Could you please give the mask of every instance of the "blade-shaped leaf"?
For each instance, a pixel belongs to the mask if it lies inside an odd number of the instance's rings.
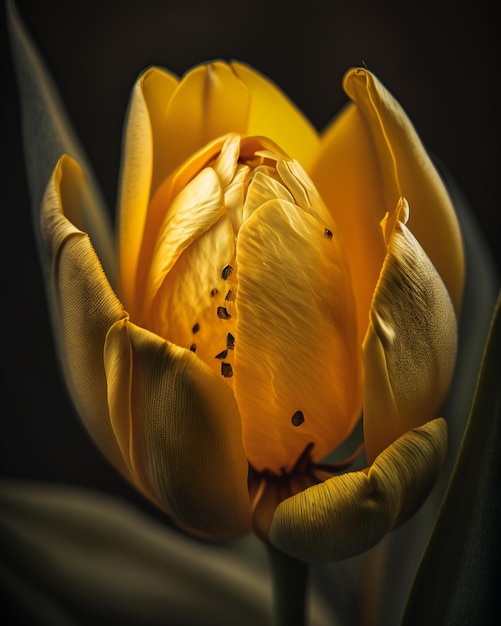
[[[222,626],[267,624],[271,609],[271,584],[269,571],[261,566],[267,561],[256,557],[261,545],[244,550],[245,546],[215,545],[198,542],[149,519],[131,506],[120,501],[79,488],[60,487],[6,480],[0,484],[0,585],[3,591],[2,612],[10,608],[10,623],[61,626],[120,624],[124,626],[189,626],[193,625]],[[313,626],[337,623],[317,594],[313,592],[309,623]]]
[[[112,232],[106,208],[94,174],[66,112],[58,91],[35,45],[31,39],[17,11],[13,1],[9,0],[7,4],[7,19],[20,99],[24,150],[32,207],[34,227],[44,272],[48,272],[47,262],[40,244],[39,214],[42,197],[48,181],[60,157],[64,154],[70,155],[81,165],[89,182],[91,193],[85,200],[84,213],[84,223],[108,277],[112,285],[116,285],[117,272]]]
[[[407,626],[426,623],[435,623],[443,625],[496,623],[495,610],[500,618],[497,585],[500,576],[501,546],[499,527],[501,520],[501,476],[499,460],[501,443],[501,295],[498,301],[485,351],[472,409],[456,466],[435,528],[419,568],[405,611],[403,624]]]

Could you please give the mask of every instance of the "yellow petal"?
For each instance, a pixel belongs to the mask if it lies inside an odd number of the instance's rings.
[[[237,317],[235,344],[234,388],[243,421],[244,445],[250,463],[259,471],[268,469],[278,473],[292,468],[308,444],[314,442],[313,457],[319,460],[344,439],[354,426],[360,411],[360,358],[354,319],[354,302],[343,250],[335,226],[322,223],[290,202],[278,199],[269,201],[255,211],[242,225],[237,241],[238,292],[236,301]]]
[[[296,558],[309,562],[342,560],[364,552],[378,543],[386,533],[407,519],[423,502],[433,485],[444,462],[447,445],[447,426],[443,419],[439,418],[406,433],[380,454],[368,470],[346,473],[309,488],[285,500],[277,507],[270,530],[270,540],[279,549]]]
[[[225,211],[224,198],[219,179],[214,169],[210,167],[206,167],[200,172],[180,191],[166,211],[162,225],[159,231],[152,258],[144,294],[142,300],[142,315],[140,319],[146,319],[152,303],[167,275],[180,255],[184,250],[218,221]]]
[[[237,77],[228,64],[220,61],[216,61],[195,67],[184,75],[169,103],[165,125],[166,136],[168,143],[164,166],[167,173],[171,172],[185,160],[208,143],[220,136],[231,132],[245,135],[249,110],[249,91],[245,84]]]
[[[170,72],[158,67],[152,67],[143,73],[140,80],[140,85],[142,89],[144,100],[147,105],[153,140],[153,173],[151,187],[152,196],[156,189],[169,173],[166,166],[171,151],[171,142],[168,132],[168,105],[179,83],[179,78]]]
[[[353,288],[357,309],[356,313],[359,337],[363,338],[367,328],[368,313],[372,296],[385,255],[385,247],[379,225],[382,218],[390,205],[385,205],[377,157],[369,134],[362,116],[354,105],[350,105],[334,121],[323,136],[318,158],[310,171],[310,175],[342,234],[353,282]]]
[[[167,273],[148,314],[148,328],[176,345],[191,349],[220,376],[224,369],[223,363],[231,360],[231,353],[223,353],[228,350],[227,341],[228,333],[235,335],[235,317],[233,313],[233,295],[236,291],[232,276],[223,279],[222,271],[225,267],[234,265],[235,235],[229,215],[223,215],[216,223],[184,250],[171,270]],[[217,316],[221,306],[229,315]]]
[[[232,62],[231,67],[234,72],[249,88],[251,95],[251,102],[246,130],[246,134],[268,137],[281,147],[290,157],[298,160],[307,170],[311,164],[320,144],[318,134],[314,128],[304,115],[274,83],[249,66],[239,62]]]
[[[153,256],[156,253],[162,227],[165,235],[165,229],[172,217],[171,205],[176,197],[180,194],[207,165],[217,157],[228,138],[226,135],[211,142],[192,156],[163,181],[150,200],[147,219],[144,228],[138,264],[136,269],[135,302],[134,311],[143,309],[145,305],[144,300],[144,294],[149,273],[151,281]],[[134,315],[134,319],[139,319],[140,315]],[[154,294],[149,294],[151,299]]]
[[[111,416],[114,430],[131,472],[143,492],[164,508],[177,524],[193,533],[205,537],[223,539],[241,535],[250,528],[250,508],[247,487],[247,462],[242,448],[240,420],[235,401],[230,389],[193,353],[166,342],[156,335],[124,320],[117,323],[109,330],[104,354]]]
[[[369,130],[369,136],[377,154],[386,206],[394,206],[400,196],[405,196],[412,208],[412,215],[409,226],[440,274],[451,296],[457,313],[460,309],[464,279],[464,264],[462,240],[457,219],[450,199],[445,187],[414,128],[400,105],[372,73],[363,69],[353,69],[346,74],[344,81],[345,90],[356,104]]]
[[[369,462],[382,450],[406,431],[435,417],[448,390],[455,364],[457,344],[457,325],[454,309],[446,287],[430,260],[406,225],[409,209],[406,201],[401,199],[388,243],[388,251],[371,307],[369,328],[363,344],[364,376],[364,438]]]
[[[49,291],[55,333],[63,371],[72,399],[83,422],[97,445],[113,464],[127,476],[127,471],[115,439],[109,417],[103,356],[106,333],[112,324],[127,315],[110,286],[87,234],[81,231],[66,218],[65,213],[73,217],[78,216],[81,210],[79,202],[88,192],[83,172],[75,161],[68,157],[62,157],[47,187],[41,209],[41,225],[43,241],[51,264]]]
[[[170,74],[157,68],[152,68],[140,76],[135,85],[131,96],[126,124],[120,186],[119,211],[119,235],[121,286],[124,299],[131,313],[136,314],[134,305],[137,297],[137,268],[148,212],[149,201],[155,187],[165,175],[163,164],[165,157],[165,109],[178,81]]]

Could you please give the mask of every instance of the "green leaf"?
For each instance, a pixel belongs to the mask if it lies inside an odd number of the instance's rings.
[[[116,286],[117,264],[115,257],[112,231],[109,221],[109,215],[93,171],[69,119],[57,89],[35,45],[31,39],[20,17],[12,0],[7,1],[7,20],[20,100],[24,151],[28,182],[31,198],[34,228],[42,264],[45,274],[50,270],[40,240],[39,214],[42,198],[48,181],[60,157],[64,154],[72,156],[82,167],[89,182],[91,193],[83,208],[85,225],[111,284]]]
[[[258,559],[260,546],[253,543],[247,551],[238,545],[213,545],[196,541],[149,518],[124,502],[83,489],[4,480],[0,485],[0,585],[3,591],[2,610],[10,609],[10,623],[54,626],[95,625],[147,626],[154,625],[252,626],[269,623],[272,605],[270,573],[265,559]],[[308,619],[312,626],[337,623],[314,591]]]
[[[440,626],[497,623],[496,614],[500,617],[498,600],[501,556],[501,542],[499,530],[501,521],[501,476],[499,458],[501,441],[501,295],[498,300],[485,351],[472,408],[457,463],[433,533],[422,560],[408,600],[402,624],[408,626],[429,623],[440,624]]]

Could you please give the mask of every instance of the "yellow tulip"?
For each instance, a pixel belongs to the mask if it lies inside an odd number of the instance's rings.
[[[418,508],[436,479],[446,453],[446,424],[437,414],[447,392],[455,364],[457,323],[463,287],[463,254],[459,228],[447,192],[405,113],[372,73],[365,69],[349,70],[343,83],[352,101],[321,135],[275,85],[245,64],[217,62],[196,66],[181,79],[162,69],[150,68],[139,77],[132,94],[126,127],[119,202],[118,249],[120,280],[112,286],[92,244],[98,236],[87,210],[90,187],[78,163],[66,155],[60,160],[46,189],[41,212],[42,235],[51,263],[51,294],[59,347],[70,392],[84,424],[103,453],[138,489],[184,529],[198,536],[221,539],[242,535],[252,528],[285,552],[307,561],[345,558],[369,548]],[[363,412],[367,470],[337,474],[321,461],[348,437]]]

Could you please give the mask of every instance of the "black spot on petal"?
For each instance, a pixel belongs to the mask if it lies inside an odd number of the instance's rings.
[[[235,297],[234,292],[230,289],[227,293],[225,297],[225,300],[228,301],[234,301]]]
[[[302,411],[298,410],[293,415],[291,419],[292,424],[297,427],[301,425],[304,421],[304,415]]]
[[[216,359],[224,359],[227,357],[228,351],[227,349],[222,351],[215,356]]]
[[[214,297],[218,294],[218,290],[217,288],[213,288],[210,293],[210,297]]]
[[[190,351],[194,352],[195,354],[196,350],[196,344],[193,343],[190,347],[190,349],[189,347]]]
[[[221,274],[221,276],[223,280],[227,280],[232,273],[233,272],[233,268],[231,265],[227,265],[222,269]]]
[[[227,339],[226,341],[227,349],[232,350],[234,349],[235,343],[235,339],[234,337],[231,333],[227,333]]]
[[[230,314],[225,307],[221,306],[220,305],[217,309],[217,316],[222,319],[227,320],[231,319],[231,315]]]
[[[197,323],[192,327],[192,333],[195,334],[200,330],[200,325],[201,324]]]
[[[228,378],[232,377],[233,373],[231,364],[226,362],[222,362],[221,367],[221,373],[223,377]]]
[[[330,229],[326,228],[324,230],[324,236],[328,239],[332,239],[333,235],[332,231]]]

